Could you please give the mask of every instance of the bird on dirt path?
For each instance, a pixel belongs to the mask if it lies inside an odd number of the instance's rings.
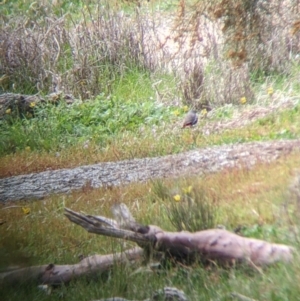
[[[190,110],[185,117],[183,125],[184,126],[181,128],[189,127],[187,126],[191,127],[197,124],[198,120],[198,118],[197,114],[195,110]]]

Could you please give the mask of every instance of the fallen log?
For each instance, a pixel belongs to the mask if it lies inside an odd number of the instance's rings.
[[[34,281],[40,284],[54,285],[58,285],[63,283],[67,283],[82,276],[93,275],[96,273],[102,273],[109,270],[117,263],[135,262],[136,261],[143,258],[143,249],[136,247],[129,250],[119,253],[104,255],[94,255],[85,258],[76,264],[64,265],[57,265],[51,264],[38,266],[34,266],[18,269],[16,269],[0,273],[0,285],[7,285],[19,283],[19,282]]]
[[[50,170],[33,174],[15,176],[7,178],[0,179],[0,202],[21,200],[40,199],[51,194],[58,193],[67,193],[87,187],[95,188],[125,185],[134,182],[144,182],[152,179],[182,177],[186,175],[203,175],[209,173],[213,173],[230,168],[239,168],[243,167],[250,168],[260,162],[271,162],[294,151],[300,151],[300,139],[296,140],[287,140],[256,142],[208,147],[206,148],[189,151],[179,154],[160,157],[128,160],[116,162],[105,162],[97,164],[77,167],[72,169]]]
[[[46,96],[42,97],[38,94],[34,95],[29,95],[10,93],[0,94],[0,119],[7,115],[20,116],[28,114],[34,114],[34,107],[41,103],[51,103],[55,104],[62,100],[69,104],[73,103],[75,101],[71,95],[64,95],[61,91],[56,93],[52,93]]]
[[[71,221],[81,226],[89,232],[92,233],[120,238],[136,242],[142,247],[149,249],[149,245],[154,252],[163,252],[167,256],[180,260],[189,262],[197,259],[203,262],[213,261],[223,265],[230,265],[238,263],[246,263],[254,267],[269,265],[279,261],[288,262],[292,261],[294,249],[288,245],[270,243],[265,241],[256,239],[243,237],[222,229],[211,229],[192,233],[183,231],[181,232],[167,232],[156,226],[151,225],[147,226],[142,226],[138,224],[133,228],[134,222],[130,216],[128,224],[115,221],[108,226],[105,222],[100,221],[106,217],[95,216],[80,214],[65,207],[65,215]],[[117,219],[121,216],[124,220],[128,215],[128,210],[126,206],[122,204],[121,208],[117,213]]]

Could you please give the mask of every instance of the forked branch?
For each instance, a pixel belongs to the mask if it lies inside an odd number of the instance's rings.
[[[156,239],[154,235],[144,235],[138,232],[145,232],[147,228],[142,226],[140,228],[136,228],[136,232],[125,229],[120,228],[120,225],[115,221],[104,217],[98,216],[85,215],[74,211],[65,207],[65,216],[72,222],[79,225],[85,229],[90,233],[100,234],[101,235],[124,239],[127,240],[132,241],[136,243],[141,246],[149,245],[150,244],[154,244]]]
[[[196,259],[203,261],[214,261],[223,264],[230,264],[244,262],[256,267],[272,264],[278,261],[288,262],[292,260],[294,249],[286,245],[269,243],[265,241],[251,238],[246,238],[222,229],[211,229],[192,233],[190,232],[167,232],[156,226],[142,226],[136,223],[130,214],[128,208],[122,203],[116,211],[117,219],[123,218],[123,225],[115,221],[109,225],[111,226],[104,225],[102,221],[107,219],[104,217],[90,216],[86,216],[66,208],[66,216],[72,221],[80,225],[90,232],[103,235],[121,238],[135,242],[144,247],[151,245],[155,251],[163,252],[168,256],[181,260],[188,261],[192,261]],[[126,216],[129,216],[128,221],[126,224]]]

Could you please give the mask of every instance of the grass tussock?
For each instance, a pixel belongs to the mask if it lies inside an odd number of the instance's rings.
[[[194,232],[214,228],[216,225],[216,217],[217,213],[216,206],[217,200],[215,200],[213,195],[211,192],[208,197],[206,190],[198,185],[195,190],[192,185],[190,185],[183,187],[173,187],[169,188],[165,186],[159,181],[153,183],[153,193],[157,199],[159,199],[169,204],[167,210],[167,214],[170,221],[176,231],[187,231]]]

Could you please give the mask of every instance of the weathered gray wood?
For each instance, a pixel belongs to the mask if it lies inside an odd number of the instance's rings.
[[[26,95],[10,93],[5,93],[7,94],[1,94],[0,97],[0,118],[1,118],[7,114],[6,112],[9,108],[10,110],[10,114],[14,112],[15,111],[19,114],[24,114],[27,112],[32,112],[32,105],[30,104],[36,104],[44,101],[45,100],[37,95]]]
[[[155,242],[155,235],[149,236],[145,236],[137,232],[130,231],[125,228],[120,228],[117,222],[112,226],[108,226],[104,223],[102,221],[104,217],[101,217],[86,215],[73,211],[65,207],[65,215],[70,221],[79,225],[84,228],[90,233],[119,238],[132,241],[139,244],[140,246],[147,245],[151,244],[152,246]],[[135,228],[138,229],[138,226]]]
[[[107,271],[112,268],[114,264],[119,263],[134,262],[143,258],[143,249],[138,247],[119,253],[104,255],[93,255],[83,259],[83,260],[76,264],[64,265],[56,265],[52,264],[28,267],[0,273],[0,285],[17,284],[15,283],[31,280],[37,281],[39,283],[55,285],[69,282],[83,275],[90,275]]]
[[[206,173],[216,172],[226,168],[239,167],[243,166],[250,167],[259,162],[270,162],[284,155],[300,149],[300,140],[279,140],[281,141],[259,142],[217,146],[194,150],[179,154],[153,158],[136,159],[117,162],[111,162],[79,167],[72,169],[64,169],[25,175],[16,176],[8,178],[0,179],[0,201],[4,202],[10,200],[38,199],[51,194],[58,193],[68,193],[73,190],[80,189],[86,185],[96,188],[110,186],[114,186],[136,182],[143,182],[151,179],[190,175],[202,175]]]
[[[33,108],[40,103],[46,103],[44,102],[52,103],[56,103],[61,100],[63,100],[69,104],[74,102],[73,97],[69,95],[65,95],[60,92],[56,93],[53,93],[43,97],[39,95],[29,95],[10,93],[0,94],[0,119],[7,115],[7,110],[10,109],[10,114],[16,115],[20,115],[28,113],[32,113],[34,112]]]
[[[270,243],[266,241],[250,238],[243,237],[222,229],[211,229],[192,233],[187,231],[177,232],[168,232],[156,226],[151,225],[142,227],[136,226],[137,231],[122,230],[118,226],[114,227],[101,223],[97,223],[98,217],[78,213],[69,209],[65,208],[66,212],[65,214],[69,220],[81,226],[89,232],[106,236],[117,237],[136,242],[141,246],[149,247],[156,252],[162,252],[169,256],[183,260],[191,260],[198,259],[202,261],[215,261],[223,265],[228,264],[246,263],[254,267],[269,265],[279,261],[286,262],[290,262],[293,258],[294,249],[286,245]]]

